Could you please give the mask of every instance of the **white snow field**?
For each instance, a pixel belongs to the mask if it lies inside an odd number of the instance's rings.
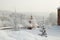
[[[38,35],[39,33],[39,29],[27,30],[24,29],[23,31],[23,29],[19,31],[15,31],[5,30],[0,30],[0,40],[60,40],[60,27],[58,26],[52,26],[54,27],[47,28],[47,33],[48,37],[42,37]]]

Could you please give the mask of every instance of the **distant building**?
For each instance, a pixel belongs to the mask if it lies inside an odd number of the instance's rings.
[[[59,26],[60,24],[60,8],[58,8],[58,22],[57,22]]]

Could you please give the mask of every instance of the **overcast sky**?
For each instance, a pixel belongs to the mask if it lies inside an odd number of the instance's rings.
[[[60,0],[0,0],[0,10],[4,10],[15,11],[15,8],[17,12],[48,12],[48,13],[52,12],[56,12],[57,7],[59,7],[60,1]]]

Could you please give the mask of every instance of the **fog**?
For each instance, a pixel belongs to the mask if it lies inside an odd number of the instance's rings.
[[[39,15],[46,15],[46,16],[51,12],[57,12],[57,9],[60,5],[59,6],[60,2],[59,4],[60,0],[0,0],[0,10],[4,10],[11,11],[15,12],[16,9],[16,12],[20,12],[24,13],[28,12],[26,13],[30,12],[30,14]]]

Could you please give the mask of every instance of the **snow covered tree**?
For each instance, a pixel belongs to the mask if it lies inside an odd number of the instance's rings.
[[[48,19],[50,24],[53,25],[57,25],[57,14],[53,12],[51,14],[50,12]]]
[[[17,24],[16,17],[15,13],[13,13],[9,16],[11,17],[11,22],[12,22],[14,27],[12,28],[15,30],[17,30]]]
[[[19,30],[20,27],[23,26],[24,22],[23,24],[24,16],[26,15],[15,13],[13,13],[10,15],[11,19],[12,22],[14,27],[13,26],[14,30]]]
[[[40,30],[41,34],[39,34],[39,35],[47,37],[47,35],[44,22],[44,16],[43,18],[42,25]]]

